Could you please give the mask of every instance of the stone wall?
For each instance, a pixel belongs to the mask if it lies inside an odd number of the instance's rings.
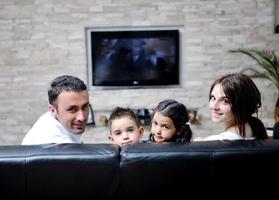
[[[274,34],[275,9],[274,0],[194,0],[152,0],[23,0],[1,0],[0,5],[0,112],[0,123],[1,129],[0,144],[19,144],[26,133],[38,117],[47,110],[47,88],[51,80],[59,75],[66,74],[78,76],[87,83],[86,41],[85,32],[85,27],[100,28],[107,27],[111,28],[152,27],[179,27],[181,34],[181,86],[177,88],[102,90],[90,90],[90,100],[96,114],[109,111],[116,106],[128,106],[134,108],[152,108],[161,100],[167,98],[174,98],[184,103],[189,108],[197,109],[202,124],[193,126],[194,134],[201,136],[216,133],[222,128],[210,122],[210,114],[208,108],[208,93],[211,82],[218,77],[229,72],[238,72],[245,66],[253,62],[246,57],[239,55],[228,53],[229,50],[242,47],[249,48],[265,48],[279,51],[279,34]],[[264,122],[266,126],[273,126],[273,110],[278,93],[274,86],[268,81],[255,80],[263,96],[263,105],[259,116]],[[100,141],[97,129],[89,128],[85,134],[88,142]]]

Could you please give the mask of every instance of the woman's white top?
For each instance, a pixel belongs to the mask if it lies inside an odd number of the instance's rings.
[[[219,133],[221,134],[209,136],[203,139],[207,141],[208,140],[234,140],[245,139],[238,134],[233,132],[227,131],[221,133]]]
[[[64,128],[62,124],[53,117],[50,112],[47,112],[40,117],[29,131],[24,138],[21,145],[45,144],[48,143],[82,143],[82,139],[81,134],[74,134],[70,132],[65,128]]]

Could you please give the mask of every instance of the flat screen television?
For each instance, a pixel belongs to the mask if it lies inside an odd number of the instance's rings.
[[[129,86],[154,86],[179,85],[179,29],[165,30],[127,30],[117,31],[107,30],[103,31],[92,29],[87,29],[87,47],[89,80],[90,86]]]

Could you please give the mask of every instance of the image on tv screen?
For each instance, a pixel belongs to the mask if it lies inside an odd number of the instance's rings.
[[[134,31],[112,32],[91,32],[92,54],[92,83],[96,86],[129,86],[152,85],[164,85],[179,84],[179,71],[178,42],[178,31]]]

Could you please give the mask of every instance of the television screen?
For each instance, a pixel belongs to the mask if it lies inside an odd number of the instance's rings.
[[[115,31],[99,31],[89,30],[88,36],[89,38],[88,49],[90,53],[88,56],[90,60],[88,65],[89,69],[91,82],[92,86],[151,86],[179,85],[179,30],[137,30]]]

